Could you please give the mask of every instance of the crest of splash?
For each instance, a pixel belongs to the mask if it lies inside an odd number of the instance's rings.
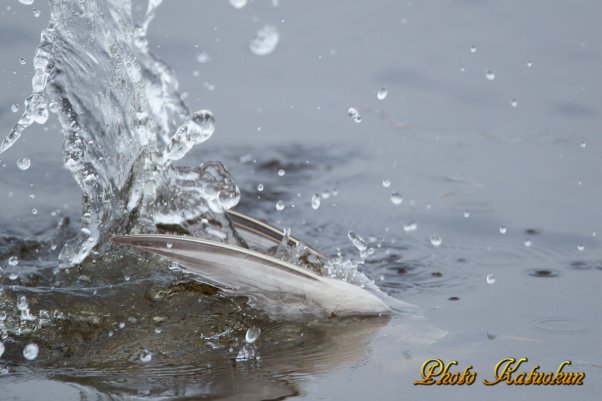
[[[64,165],[71,173],[83,191],[81,230],[78,235],[65,245],[59,258],[63,266],[81,263],[91,251],[113,233],[154,230],[157,224],[179,224],[203,216],[223,222],[223,212],[237,203],[240,195],[227,170],[218,162],[208,162],[194,168],[177,167],[172,164],[183,157],[194,145],[204,142],[214,133],[214,117],[207,111],[191,113],[178,93],[178,82],[167,66],[150,53],[145,35],[158,7],[162,0],[150,0],[144,21],[138,25],[133,23],[131,0],[76,1],[50,0],[51,15],[48,27],[42,31],[40,44],[36,51],[33,63],[35,73],[32,79],[33,92],[26,100],[22,116],[0,145],[0,154],[11,147],[32,123],[44,124],[51,113],[55,113],[62,128]],[[223,226],[225,241],[236,242],[235,235]]]

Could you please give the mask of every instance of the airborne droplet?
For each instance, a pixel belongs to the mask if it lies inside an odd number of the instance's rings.
[[[489,80],[491,81],[495,79],[495,74],[492,70],[488,70],[485,75],[487,80]]]
[[[500,226],[499,229],[500,234],[506,234],[507,230],[507,227],[505,226]]]
[[[387,178],[386,178],[382,180],[382,185],[385,189],[386,188],[390,187],[391,183],[391,181]]]
[[[247,4],[247,0],[229,0],[230,4],[235,8],[240,9],[246,6]]]
[[[280,211],[284,210],[285,206],[285,205],[284,201],[280,200],[278,200],[276,204],[276,210]]]
[[[356,123],[360,123],[362,120],[362,118],[357,109],[353,107],[349,107],[347,113]]]
[[[257,31],[255,37],[250,41],[249,47],[252,53],[259,56],[263,56],[268,55],[273,52],[276,48],[278,44],[279,40],[279,34],[276,27],[271,25],[266,25]]]
[[[403,197],[397,192],[393,192],[391,195],[390,199],[393,204],[396,205],[401,205],[403,202]]]
[[[440,236],[436,235],[432,235],[430,239],[431,244],[436,247],[439,247],[442,243],[442,239]]]
[[[29,158],[25,157],[18,159],[16,163],[18,168],[23,171],[27,170],[29,169],[31,165],[31,161]]]
[[[23,350],[23,356],[28,360],[33,360],[37,358],[39,352],[39,348],[37,344],[33,343],[30,343],[25,346]]]
[[[319,194],[314,194],[311,199],[311,205],[314,210],[316,210],[320,207],[321,199]]]
[[[487,284],[494,284],[496,280],[496,278],[494,274],[489,274],[488,276],[487,274],[486,280]]]
[[[253,344],[259,338],[261,333],[261,329],[259,327],[253,326],[247,330],[247,331],[245,335],[245,342],[249,344]]]
[[[388,91],[386,87],[381,87],[377,92],[377,99],[379,100],[383,100],[387,97],[388,93]]]

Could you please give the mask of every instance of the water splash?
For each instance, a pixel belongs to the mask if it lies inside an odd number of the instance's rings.
[[[69,2],[50,0],[51,15],[48,26],[43,32],[33,60],[32,94],[26,99],[22,116],[0,145],[0,154],[10,148],[32,123],[45,124],[51,113],[56,114],[64,137],[63,150],[64,164],[82,189],[83,197],[81,231],[63,247],[59,257],[62,266],[80,263],[111,234],[129,230],[154,231],[157,224],[181,224],[208,214],[220,213],[236,204],[241,194],[224,166],[217,162],[207,162],[196,168],[177,167],[172,164],[181,158],[194,146],[207,140],[214,132],[214,116],[208,111],[190,112],[178,92],[178,82],[171,70],[149,51],[146,32],[162,0],[150,0],[144,21],[135,25],[132,16],[132,3],[127,0],[109,0],[101,2]],[[202,236],[207,230],[201,230],[194,235]]]

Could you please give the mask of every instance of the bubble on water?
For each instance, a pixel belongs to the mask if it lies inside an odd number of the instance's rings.
[[[155,334],[160,334],[162,331],[162,329],[158,327],[154,329]]]
[[[252,53],[259,56],[263,56],[268,55],[273,52],[276,48],[278,44],[279,40],[279,34],[276,27],[271,25],[266,25],[257,31],[255,36],[250,42],[249,47]]]
[[[23,356],[28,360],[33,360],[37,358],[39,352],[39,348],[37,344],[33,343],[30,343],[25,346],[23,350]]]
[[[279,177],[280,175],[281,177],[285,175],[286,173],[287,172],[283,169],[279,169],[277,173]]]
[[[311,199],[311,205],[314,210],[316,210],[320,207],[321,199],[320,195],[318,194],[314,194]]]
[[[31,5],[36,1],[34,0],[19,0],[20,3],[26,5]]]
[[[386,188],[390,187],[391,183],[391,181],[387,178],[386,178],[382,180],[382,185],[385,189]]]
[[[257,353],[255,346],[251,344],[245,343],[241,348],[238,353],[235,359],[238,362],[255,360],[260,359],[260,357]]]
[[[488,70],[485,75],[487,80],[489,80],[491,81],[495,79],[495,74],[492,70]]]
[[[401,205],[403,202],[403,197],[397,192],[392,192],[391,196],[390,197],[390,201],[395,205]]]
[[[527,61],[526,65],[528,66],[526,67],[530,67],[529,68],[533,66],[533,62],[530,60],[528,61]]]
[[[19,296],[17,300],[17,309],[20,311],[24,311],[28,309],[29,305],[26,296],[22,295],[23,296]]]
[[[510,103],[511,107],[515,108],[519,105],[518,104],[517,100],[513,98],[513,99],[510,100]]]
[[[29,169],[31,165],[31,161],[29,158],[25,157],[21,158],[19,158],[16,163],[17,167],[21,170],[24,171]]]
[[[2,357],[3,353],[4,355],[5,349],[4,343],[0,342],[0,357]]]
[[[37,215],[38,214],[38,210],[35,208],[33,208],[32,211],[31,211],[33,215]]]
[[[18,112],[20,108],[19,104],[15,103],[11,105],[11,110],[13,113],[17,113]]]
[[[476,45],[472,45],[470,48],[470,52],[474,54],[475,52],[476,54],[477,49]]]
[[[383,100],[387,97],[388,93],[388,91],[386,87],[382,87],[378,89],[377,94],[377,99],[379,100]]]
[[[169,242],[167,242],[166,245],[167,248],[170,249],[173,247],[173,243]]]
[[[578,252],[579,251],[581,252],[585,250],[585,246],[582,244],[581,244],[577,245]]]
[[[8,265],[13,267],[18,265],[19,263],[19,258],[16,256],[10,256],[8,260]]]
[[[261,332],[260,328],[255,326],[251,326],[246,332],[245,337],[245,342],[249,344],[251,344],[255,343],[260,336]]]
[[[347,111],[347,113],[356,123],[360,123],[362,120],[362,118],[357,109],[353,107],[349,107]]]
[[[12,272],[8,275],[9,280],[13,281],[17,279],[18,277],[18,275],[16,273]]]
[[[582,141],[581,144],[581,148],[586,148],[587,146],[586,142],[584,141]]]
[[[230,4],[235,8],[240,9],[246,6],[247,4],[247,0],[229,0]]]
[[[506,234],[507,230],[507,227],[502,225],[502,226],[499,227],[499,230],[500,234]]]
[[[468,211],[464,211],[463,216],[465,218],[469,218],[470,216],[470,212]]]
[[[352,243],[360,252],[364,252],[367,250],[368,246],[366,241],[360,236],[354,232],[353,231],[349,231],[348,233],[348,237]]]
[[[524,242],[524,246],[527,247],[531,247],[532,245],[532,241],[530,240],[525,240]]]
[[[403,228],[406,233],[416,231],[418,226],[416,222],[412,221],[406,223],[404,223]]]
[[[143,349],[140,354],[140,360],[143,362],[150,362],[152,359],[152,353],[149,351],[145,349]]]
[[[210,61],[211,61],[211,57],[207,52],[203,51],[196,56],[197,61],[202,64],[206,63]]]
[[[489,274],[488,276],[487,274],[486,280],[487,284],[494,284],[496,280],[496,278],[494,274]]]
[[[38,18],[39,16],[40,18],[41,12],[37,8],[33,8],[32,10],[34,17]]]
[[[436,247],[439,247],[442,243],[442,238],[438,235],[432,235],[430,239],[431,244]]]
[[[276,210],[280,211],[284,210],[285,206],[285,205],[284,201],[280,200],[278,200],[276,204]]]
[[[260,184],[257,185],[257,189],[260,193],[261,192],[264,190],[264,185],[260,183]]]

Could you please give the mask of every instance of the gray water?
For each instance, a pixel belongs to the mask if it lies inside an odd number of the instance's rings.
[[[445,3],[380,1],[366,2],[254,2],[239,10],[224,2],[207,4],[171,0],[160,6],[147,34],[151,50],[176,72],[190,110],[210,109],[216,117],[216,134],[180,161],[187,166],[218,159],[228,167],[242,193],[237,209],[284,228],[333,257],[339,248],[347,258],[359,258],[346,233],[356,231],[376,250],[359,268],[389,294],[419,306],[425,318],[392,317],[389,321],[307,322],[272,321],[245,305],[244,299],[225,299],[157,260],[131,253],[124,260],[105,255],[92,265],[56,271],[60,245],[80,230],[81,190],[63,165],[61,129],[52,116],[44,126],[33,125],[14,146],[0,156],[2,307],[18,323],[17,296],[26,295],[36,324],[23,322],[19,336],[12,332],[1,360],[0,399],[96,398],[323,399],[505,399],[597,399],[602,380],[600,287],[602,270],[601,234],[600,101],[602,53],[599,3],[450,1]],[[583,387],[505,386],[413,387],[425,359],[435,357],[475,366],[480,380],[491,376],[497,360],[527,355],[530,364],[551,372],[566,358],[587,375]],[[35,1],[41,17],[16,1],[1,9],[1,132],[8,132],[20,114],[9,109],[31,93],[32,56],[49,16],[45,3]],[[276,25],[281,38],[274,52],[262,57],[249,52],[249,41],[264,24]],[[254,324],[263,328],[257,344],[260,361],[234,362],[246,329]],[[21,349],[31,341],[41,346],[35,361],[24,360]],[[29,170],[18,170],[16,160],[26,156],[32,160]],[[21,261],[15,269],[7,266],[7,257],[19,254]],[[346,114],[352,106],[363,116],[359,124]],[[404,197],[400,206],[390,202],[393,190]],[[310,206],[315,193],[323,198],[317,211]],[[376,91],[384,85],[388,97],[378,101]],[[57,233],[57,224],[66,216],[72,221]],[[153,353],[150,363],[139,359],[145,349]],[[204,51],[211,61],[200,64],[196,57]],[[403,230],[410,221],[418,224],[415,232]],[[441,237],[441,246],[433,246],[431,236]],[[275,210],[279,199],[285,203],[284,211]]]

